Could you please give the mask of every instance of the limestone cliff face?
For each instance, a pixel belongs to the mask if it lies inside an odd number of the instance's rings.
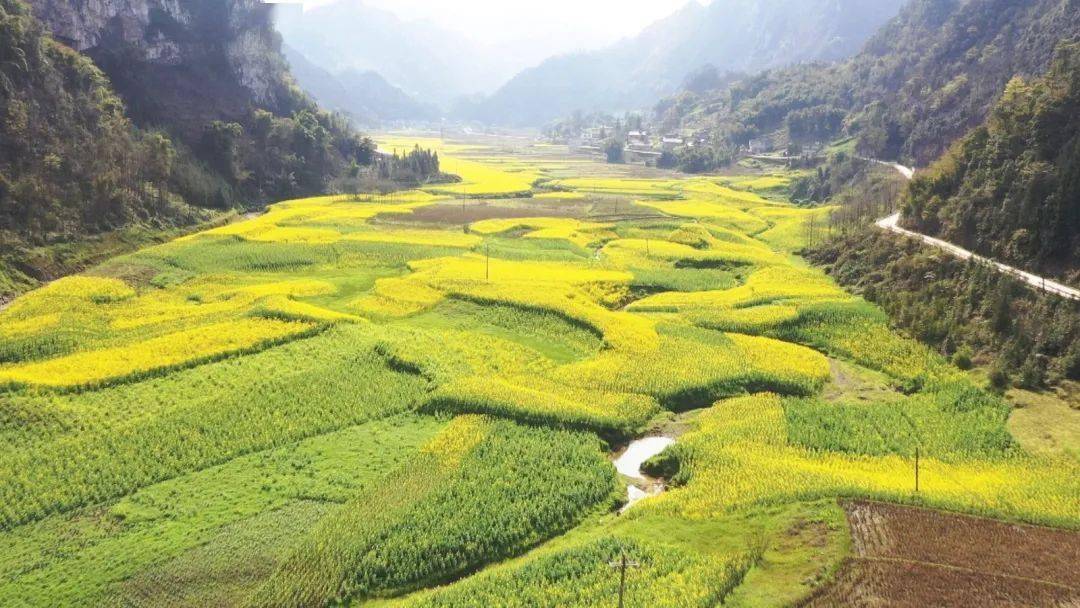
[[[211,120],[237,120],[256,107],[287,114],[294,99],[289,90],[287,69],[280,52],[280,42],[272,24],[271,7],[256,0],[29,0],[35,14],[58,40],[90,56],[108,74],[138,122],[175,127],[181,132],[194,133]]]
[[[96,48],[106,39],[122,40],[134,46],[143,46],[149,58],[166,62],[179,60],[179,45],[163,36],[151,34],[150,28],[152,11],[168,17],[177,23],[190,25],[192,18],[178,0],[31,0],[35,15],[51,29],[54,37],[81,52],[86,52]]]

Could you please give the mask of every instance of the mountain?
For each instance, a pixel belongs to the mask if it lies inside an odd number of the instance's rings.
[[[491,97],[469,109],[466,117],[511,125],[538,125],[575,112],[632,110],[651,105],[663,96],[673,93],[690,73],[710,64],[721,72],[736,71],[754,72],[771,67],[816,60],[836,61],[857,52],[868,38],[899,9],[902,0],[863,1],[857,0],[716,0],[707,7],[693,1],[677,13],[604,50],[555,57],[519,74]]]
[[[124,112],[124,105],[100,70],[87,58],[52,39],[21,0],[0,0],[0,297],[32,283],[40,265],[25,249],[77,235],[93,234],[142,221],[160,227],[189,224],[207,215],[166,194],[172,146],[164,135],[136,130]]]
[[[435,120],[439,115],[439,109],[433,105],[421,103],[373,71],[362,71],[347,69],[340,73],[334,74],[312,63],[296,50],[286,45],[283,49],[294,77],[299,85],[325,108],[346,114],[359,124],[372,126],[395,121],[414,121]]]
[[[1033,77],[1048,69],[1058,42],[1080,36],[1080,0],[914,0],[867,43],[865,50],[843,64],[805,65],[766,71],[727,88],[702,95],[684,93],[663,103],[659,119],[665,126],[703,131],[732,145],[745,145],[750,138],[781,131],[790,139],[824,140],[845,135],[856,137],[861,154],[925,165],[938,158],[955,140],[981,123],[1013,76]]]
[[[921,232],[935,235],[989,257],[1035,271],[1080,278],[1080,196],[1080,42],[1061,46],[1046,76],[1029,82],[1017,77],[1011,81],[986,122],[962,139],[940,160],[913,182],[903,202],[905,224]]]
[[[476,44],[464,36],[423,21],[405,21],[389,12],[370,7],[357,0],[340,0],[333,3],[304,11],[278,11],[277,27],[286,44],[314,64],[333,74],[351,71],[358,73],[375,72],[410,96],[446,107],[458,97],[493,90],[513,74],[512,59]]]
[[[126,106],[128,115],[139,128],[165,130],[180,147],[178,156],[193,158],[174,174],[179,195],[201,205],[225,206],[239,204],[255,206],[270,200],[326,191],[328,184],[350,161],[370,158],[370,148],[340,120],[324,113],[296,87],[280,49],[280,39],[273,26],[271,6],[256,0],[100,0],[91,3],[62,0],[31,0],[30,7],[55,38],[89,57],[104,72]]]
[[[62,0],[28,0],[36,16],[47,26],[54,38],[91,58],[107,75],[124,98],[136,122],[173,125],[185,133],[196,133],[210,120],[238,120],[246,116],[253,105],[281,115],[293,111],[298,103],[287,79],[287,68],[276,48],[277,42],[269,22],[269,7],[254,0],[193,0],[181,3],[164,0],[103,0],[91,3]]]
[[[325,192],[352,162],[363,164],[373,161],[373,144],[350,129],[344,120],[322,111],[297,88],[280,53],[267,6],[255,0],[98,0],[94,2],[0,0],[0,297],[86,266],[103,256],[131,249],[168,230],[211,218],[210,209],[257,207],[267,201]]]

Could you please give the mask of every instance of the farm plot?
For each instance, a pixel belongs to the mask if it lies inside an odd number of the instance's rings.
[[[934,353],[891,330],[884,314],[795,257],[823,212],[786,204],[781,193],[790,175],[690,177],[574,159],[548,147],[493,138],[461,143],[386,137],[387,147],[433,146],[463,181],[386,194],[319,197],[278,203],[259,217],[140,251],[28,294],[0,313],[0,441],[11,448],[0,453],[0,606],[326,606],[607,605],[617,582],[608,563],[625,555],[640,566],[627,587],[636,601],[663,606],[781,606],[802,602],[829,579],[848,551],[837,497],[885,500],[1073,529],[1080,528],[1077,461],[1050,453],[1029,454],[1008,432],[1008,405]],[[645,432],[676,437],[673,447],[646,465],[670,486],[615,516],[627,497],[608,456]],[[913,491],[912,458],[921,455],[921,491]]]
[[[1080,575],[1076,568],[1080,555],[1080,533],[1029,526],[1010,525],[995,521],[949,514],[931,510],[860,501],[844,504],[854,540],[855,555],[844,567],[835,583],[824,589],[803,605],[811,607],[890,605],[895,606],[1068,606],[1080,601]]]

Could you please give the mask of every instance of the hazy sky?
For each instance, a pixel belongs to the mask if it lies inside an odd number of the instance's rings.
[[[636,33],[649,24],[670,14],[686,4],[689,0],[361,0],[366,4],[390,11],[405,19],[429,19],[446,28],[465,33],[478,42],[490,44],[502,44],[524,39],[542,41],[571,51],[574,47],[595,48]],[[329,3],[337,0],[303,0],[310,6]]]

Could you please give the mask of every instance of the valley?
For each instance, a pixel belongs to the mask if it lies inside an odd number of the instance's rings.
[[[949,526],[954,547],[986,537],[986,527],[948,524],[963,514],[1047,530],[1049,540],[1011,547],[1020,562],[1049,546],[1080,546],[1080,461],[1071,449],[1034,449],[1010,434],[1011,405],[977,376],[893,328],[886,314],[798,255],[827,223],[832,207],[789,204],[786,192],[805,171],[741,167],[704,177],[598,161],[526,139],[393,134],[374,137],[382,151],[432,149],[459,182],[422,184],[417,189],[293,199],[271,205],[266,213],[124,254],[20,297],[0,314],[0,434],[8,447],[0,458],[0,604],[14,606],[614,606],[620,575],[609,563],[628,556],[627,606],[740,606],[821,605],[850,591],[852,576],[875,576],[876,589],[889,594],[901,566],[867,548],[859,505],[890,503],[888,519]],[[1076,602],[1076,582],[1047,568],[1048,597]],[[661,479],[666,489],[627,505],[627,486]],[[983,584],[962,599],[1006,606]],[[904,559],[933,562],[918,545]],[[889,530],[911,547],[902,524]]]

